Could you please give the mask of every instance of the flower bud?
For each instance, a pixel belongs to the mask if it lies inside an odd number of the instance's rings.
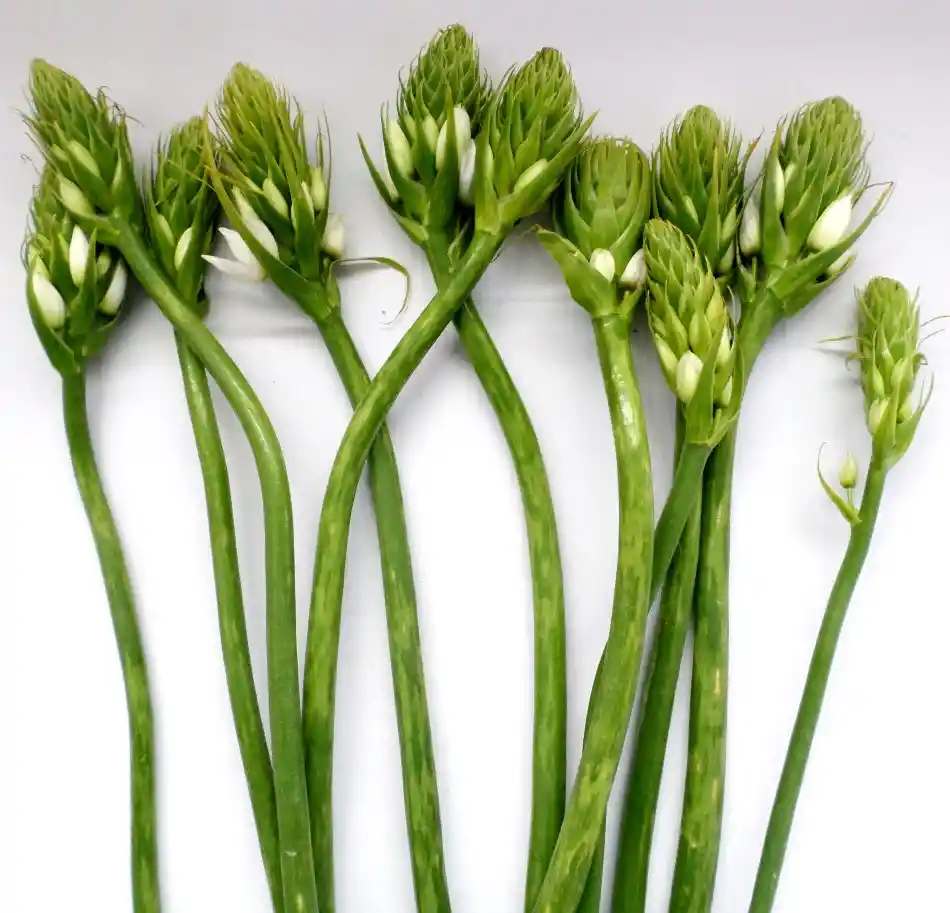
[[[439,128],[437,122],[431,115],[427,115],[424,119],[422,124],[424,137],[429,148],[434,154],[437,150],[439,135]]]
[[[477,157],[477,143],[470,138],[462,152],[459,163],[459,198],[464,204],[471,206],[474,202],[474,181]]]
[[[285,219],[289,218],[289,207],[286,200],[281,192],[272,179],[269,177],[263,181],[262,190],[265,197],[276,212]]]
[[[842,489],[847,490],[845,491],[854,489],[857,483],[859,468],[856,460],[852,453],[848,453],[839,471],[838,481]]]
[[[72,158],[76,161],[86,170],[100,178],[101,176],[99,166],[87,147],[74,138],[67,143],[67,148]]]
[[[388,144],[393,164],[398,174],[407,179],[411,177],[414,171],[413,158],[410,144],[402,128],[396,119],[391,119],[386,126]]]
[[[463,106],[455,105],[451,115],[454,119],[456,138],[456,148],[460,150],[464,149],[471,138],[471,122],[469,114]],[[445,120],[439,133],[436,148],[436,167],[441,168],[444,160],[448,134],[448,119]]]
[[[341,259],[344,253],[345,245],[345,230],[342,215],[338,213],[330,213],[327,218],[324,234],[321,242],[321,246],[325,253],[334,259]]]
[[[193,226],[189,226],[182,234],[178,241],[175,248],[173,262],[176,270],[180,270],[183,262],[188,253],[193,235]]]
[[[787,187],[796,172],[796,163],[792,162],[785,167],[783,174],[783,189]],[[784,198],[783,203],[784,205]]]
[[[595,249],[589,258],[591,266],[609,282],[612,282],[616,273],[615,261],[610,251],[603,249]]]
[[[547,167],[547,160],[542,158],[536,161],[530,166],[519,176],[514,185],[512,193],[516,193],[525,188],[543,174]]]
[[[914,415],[914,408],[911,396],[908,396],[903,402],[898,412],[898,421],[903,423],[911,420]]]
[[[688,404],[695,393],[702,371],[703,363],[695,353],[688,351],[680,359],[677,365],[675,378],[676,386],[676,393],[682,402]]]
[[[654,335],[654,342],[661,365],[668,378],[675,381],[678,367],[678,359],[667,343],[659,335]]]
[[[744,256],[749,257],[755,254],[759,251],[761,243],[761,231],[759,211],[754,198],[750,197],[744,205],[739,234],[739,248]]]
[[[328,188],[323,176],[322,167],[315,167],[311,170],[310,189],[310,194],[315,212],[322,212],[326,207],[328,200]]]
[[[717,398],[718,403],[723,407],[727,407],[731,402],[733,391],[733,379],[731,376],[726,382],[721,392]]]
[[[644,251],[641,247],[632,256],[621,274],[618,285],[625,290],[636,290],[642,287],[645,283],[647,279],[647,271]]]
[[[853,258],[852,254],[845,252],[830,265],[825,271],[825,275],[829,277],[833,277],[837,275],[846,267],[847,267]]]
[[[732,346],[729,332],[726,328],[720,337],[719,346],[717,352],[717,365],[721,367],[727,363],[731,354]]]
[[[60,174],[58,184],[59,196],[66,209],[73,215],[81,218],[94,216],[94,212],[89,200],[76,184],[61,175]]]
[[[82,285],[86,270],[90,246],[88,238],[79,226],[74,226],[70,241],[68,255],[69,272],[73,282],[78,287]]]
[[[112,263],[112,258],[107,250],[103,250],[96,259],[96,274],[98,279],[102,279],[108,271]]]
[[[718,275],[723,275],[727,273],[731,270],[735,260],[735,242],[733,241],[728,247],[725,253],[716,267],[716,271]]]
[[[773,195],[773,202],[777,213],[781,214],[784,206],[785,196],[785,187],[786,183],[783,170],[777,161],[773,161],[772,167],[773,175],[773,183],[772,187]]]
[[[835,245],[843,239],[850,224],[852,213],[852,199],[849,193],[829,205],[816,221],[807,238],[807,244],[814,251],[821,252]]]
[[[109,285],[99,305],[99,311],[108,316],[112,316],[117,313],[124,299],[127,286],[128,275],[124,261],[120,260],[117,264]]]
[[[66,306],[63,297],[50,280],[43,272],[34,269],[31,279],[32,292],[38,309],[44,321],[48,327],[55,330],[63,327],[66,319]]]
[[[868,411],[867,419],[868,429],[873,436],[880,426],[890,406],[890,402],[888,398],[875,400]]]

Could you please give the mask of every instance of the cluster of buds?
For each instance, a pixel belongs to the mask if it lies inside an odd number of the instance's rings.
[[[539,231],[541,240],[560,266],[573,296],[592,316],[606,316],[616,313],[629,316],[645,284],[646,270],[641,244],[644,228],[652,206],[652,181],[648,157],[635,144],[625,139],[606,137],[585,141],[551,204],[556,232]]]
[[[166,274],[174,279],[179,292],[188,304],[198,305],[202,297],[204,266],[203,258],[210,251],[219,210],[218,202],[211,187],[203,157],[203,120],[195,118],[172,130],[167,139],[159,142],[146,191],[146,217],[151,243]]]
[[[854,262],[847,251],[881,210],[890,193],[889,185],[882,193],[874,207],[859,225],[852,227],[853,208],[868,186],[869,170],[866,159],[867,143],[860,114],[844,98],[832,97],[803,106],[777,130],[756,187],[745,206],[739,233],[739,249],[749,263],[742,276],[746,290],[755,285],[761,266],[773,293],[784,305],[787,313],[793,313],[805,305]]]
[[[741,386],[732,319],[713,271],[692,240],[670,223],[654,218],[645,226],[644,243],[649,288],[648,309],[649,325],[666,381],[684,407],[687,438],[690,442],[716,444],[736,414]]]
[[[276,281],[289,273],[310,282],[326,281],[332,263],[344,254],[344,228],[340,216],[329,212],[329,176],[325,170],[323,135],[318,137],[313,165],[308,154],[302,114],[286,91],[278,87],[258,71],[240,63],[231,70],[219,97],[216,112],[219,134],[216,147],[209,132],[205,133],[205,162],[220,203],[237,232],[221,230],[235,259],[204,257],[217,268],[252,282],[269,276]]]
[[[892,465],[905,453],[913,437],[929,396],[915,406],[914,387],[924,356],[919,350],[920,317],[916,300],[899,281],[875,276],[858,295],[858,331],[856,356],[860,363],[862,386],[864,392],[867,424],[876,448]]]
[[[699,251],[713,267],[718,277],[729,277],[736,258],[736,239],[746,168],[752,145],[743,154],[741,139],[729,123],[721,120],[715,111],[705,106],[695,106],[670,126],[661,139],[654,156],[654,174],[657,215],[678,228],[695,242]]]
[[[27,298],[34,325],[53,365],[63,373],[74,371],[86,359],[99,352],[116,320],[125,297],[128,274],[125,263],[116,251],[98,243],[95,231],[89,237],[71,215],[59,192],[59,174],[55,168],[47,166],[35,191],[31,206],[30,227],[25,247],[27,278]]]
[[[129,141],[125,115],[100,91],[94,98],[76,78],[40,59],[31,64],[29,89],[31,105],[26,121],[46,158],[56,171],[56,193],[72,217],[88,234],[97,229],[101,239],[109,230],[108,216],[116,215],[135,227],[141,227],[141,205]]]

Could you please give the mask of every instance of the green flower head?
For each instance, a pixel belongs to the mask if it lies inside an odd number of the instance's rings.
[[[173,129],[167,137],[159,142],[146,189],[146,215],[152,245],[168,275],[175,278],[179,290],[188,303],[197,304],[201,295],[204,266],[202,255],[210,253],[219,206],[210,183],[203,157],[203,120],[197,117]]]
[[[114,214],[132,222],[136,228],[140,225],[141,203],[135,177],[125,115],[100,90],[94,98],[76,78],[38,58],[31,63],[29,86],[31,108],[25,119],[46,158],[58,170],[57,191],[67,209],[89,232],[95,222],[101,230],[106,227],[102,217]]]
[[[95,231],[89,237],[67,211],[59,192],[59,176],[54,166],[47,166],[35,191],[31,206],[29,230],[25,246],[25,261],[27,276],[27,297],[32,320],[42,343],[53,365],[63,374],[77,371],[83,362],[100,351],[116,321],[125,297],[128,274],[124,261],[116,251],[98,243]]]
[[[677,227],[695,242],[700,252],[713,266],[718,276],[729,275],[735,260],[735,242],[746,167],[751,148],[743,154],[741,138],[728,122],[721,120],[715,111],[705,106],[695,106],[669,127],[662,137],[654,154],[654,178],[658,215]]]
[[[608,137],[585,141],[553,200],[553,212],[558,231],[574,244],[589,261],[602,263],[602,273],[610,280],[619,273],[621,285],[639,283],[638,261],[630,262],[640,246],[644,227],[652,205],[652,190],[649,161],[640,148],[628,140]]]
[[[342,257],[342,223],[328,215],[329,176],[324,170],[323,137],[318,137],[313,165],[308,152],[302,112],[289,94],[258,71],[240,63],[233,67],[220,93],[216,109],[219,166],[207,161],[210,143],[206,141],[206,163],[211,165],[211,179],[223,208],[253,252],[253,258],[264,265],[255,272],[255,265],[234,238],[239,267],[247,269],[247,278],[262,278],[264,271],[276,279],[281,266],[309,281],[325,279],[331,262]]]
[[[666,382],[686,408],[687,434],[691,440],[716,442],[734,416],[741,384],[737,378],[737,356],[732,319],[713,271],[693,241],[673,224],[653,218],[647,225],[644,235],[644,250],[649,288],[648,305],[649,324]]]
[[[858,330],[856,355],[860,363],[868,427],[876,447],[880,448],[892,463],[901,457],[911,442],[928,397],[915,406],[913,397],[917,376],[925,358],[919,350],[920,318],[916,300],[901,283],[894,279],[874,277],[858,295]]]

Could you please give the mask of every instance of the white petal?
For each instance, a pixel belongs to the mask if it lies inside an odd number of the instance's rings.
[[[613,255],[607,249],[595,249],[590,256],[589,261],[594,270],[601,274],[608,282],[612,282],[616,273],[616,268]]]
[[[703,367],[703,363],[695,353],[687,351],[678,362],[676,374],[676,393],[684,403],[689,403],[695,393]]]
[[[742,254],[748,257],[753,255],[759,251],[761,243],[761,228],[758,208],[754,198],[750,197],[744,205],[739,234],[739,246]]]
[[[471,206],[474,202],[474,181],[476,165],[477,145],[471,138],[466,145],[460,158],[459,199],[467,205]]]
[[[61,328],[65,324],[66,314],[66,306],[63,297],[53,284],[42,272],[34,271],[31,280],[32,289],[36,304],[46,324],[53,329]]]
[[[808,236],[807,243],[810,248],[819,252],[835,245],[844,238],[850,224],[852,215],[852,201],[849,193],[829,205],[819,217]]]
[[[234,190],[234,197],[240,216],[247,229],[266,252],[276,258],[280,256],[276,240],[270,231],[251,206],[240,190]]]
[[[245,266],[258,268],[260,266],[249,247],[238,231],[221,226],[218,231],[224,238],[230,252],[236,261]]]
[[[68,256],[70,275],[74,284],[78,287],[82,285],[85,274],[90,245],[87,237],[79,226],[74,226],[70,240]]]
[[[264,280],[263,270],[258,266],[257,268],[229,259],[205,254],[202,258],[213,267],[223,273],[248,282],[259,282]]]
[[[103,313],[110,316],[117,313],[124,299],[127,287],[128,273],[124,262],[120,259],[117,264],[108,288],[102,300],[99,304],[99,310]]]
[[[189,226],[181,235],[175,248],[174,256],[173,260],[175,269],[180,270],[183,262],[189,250],[194,231],[193,226]]]
[[[641,287],[645,282],[647,278],[647,272],[644,252],[642,248],[635,252],[628,262],[624,269],[619,281],[620,287],[630,290],[635,290]]]

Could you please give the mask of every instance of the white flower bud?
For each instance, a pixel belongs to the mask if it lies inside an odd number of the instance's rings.
[[[78,287],[82,285],[86,270],[90,247],[88,238],[79,226],[74,226],[69,244],[68,257],[69,270],[73,283]]]
[[[438,143],[439,129],[437,122],[431,115],[427,115],[424,119],[422,124],[423,132],[429,150],[434,154],[436,151]]]
[[[516,181],[512,192],[516,193],[529,185],[544,173],[547,167],[547,160],[543,158],[536,161],[521,174]]]
[[[464,149],[471,138],[471,124],[470,117],[466,109],[457,104],[453,109],[452,114],[454,122],[456,137],[456,148],[460,150]],[[448,138],[448,120],[447,118],[439,133],[436,146],[436,167],[441,168],[445,155],[445,151]]]
[[[890,406],[888,397],[881,399],[876,399],[872,404],[868,412],[867,421],[869,431],[873,435],[877,432]]]
[[[46,275],[41,271],[34,269],[31,279],[31,286],[36,305],[44,321],[48,327],[55,330],[60,328],[64,325],[66,318],[66,305],[62,296]]]
[[[470,207],[474,202],[474,183],[477,155],[477,143],[471,138],[465,146],[460,158],[459,167],[460,174],[459,179],[459,200]]]
[[[842,489],[847,490],[854,489],[857,483],[859,468],[854,455],[849,452],[846,457],[840,468],[838,478],[839,483]]]
[[[276,240],[273,235],[251,206],[241,191],[236,188],[233,193],[235,203],[241,219],[249,232],[267,253],[276,258],[280,256]]]
[[[621,275],[619,281],[620,287],[626,290],[636,290],[642,287],[645,283],[647,279],[647,270],[644,252],[642,248],[634,253],[628,262]]]
[[[658,336],[654,336],[654,342],[661,365],[669,382],[675,383],[678,365],[678,360],[675,354],[666,342],[666,341]]]
[[[718,397],[718,401],[721,406],[725,407],[729,405],[731,401],[733,392],[733,379],[731,376],[727,381]]]
[[[852,213],[852,199],[849,193],[829,205],[819,217],[808,236],[807,243],[810,248],[817,252],[823,251],[837,244],[845,237],[851,221]]]
[[[759,213],[757,205],[752,196],[745,202],[739,232],[739,248],[744,256],[749,257],[755,254],[759,251],[761,243],[761,230]]]
[[[735,259],[735,242],[733,241],[728,247],[725,253],[720,260],[717,266],[717,273],[721,275],[727,273],[733,266]]]
[[[126,293],[128,277],[127,271],[124,261],[118,260],[111,281],[99,305],[99,311],[108,316],[112,316],[116,314],[121,306]]]
[[[387,141],[393,165],[396,171],[403,177],[407,179],[411,177],[414,171],[413,158],[410,144],[402,128],[397,120],[391,118],[386,127]]]
[[[318,167],[314,167],[311,172],[310,187],[310,194],[315,212],[322,212],[326,207],[328,199],[328,188],[323,176],[322,168]]]
[[[194,233],[193,226],[189,226],[182,234],[177,243],[174,252],[173,263],[175,270],[180,270],[191,245],[192,238]]]
[[[203,259],[216,269],[226,274],[248,282],[261,282],[265,277],[265,271],[254,255],[247,244],[238,232],[225,227],[220,227],[219,231],[226,243],[234,259],[229,259],[206,254],[202,255]]]
[[[262,190],[265,197],[276,212],[285,219],[289,218],[289,207],[287,202],[283,195],[272,179],[269,177],[264,180],[262,186]]]
[[[727,363],[730,357],[732,348],[729,329],[727,327],[720,337],[719,345],[716,357],[718,366],[722,367]]]
[[[712,297],[705,310],[705,315],[708,322],[711,326],[718,325],[724,315],[725,309],[725,305],[722,294],[717,285]]]
[[[87,148],[77,140],[73,139],[67,143],[67,147],[72,158],[77,162],[85,169],[98,177],[102,176],[98,165],[95,159]]]
[[[94,215],[94,211],[89,201],[79,187],[71,181],[60,174],[58,184],[59,196],[66,209],[76,217],[89,217]]]
[[[871,386],[874,396],[882,399],[885,395],[885,386],[883,376],[878,367],[875,365],[872,366],[870,374],[871,378]]]
[[[327,218],[324,234],[321,243],[322,250],[335,259],[342,259],[345,248],[345,230],[342,215],[338,213],[330,213]]]
[[[675,382],[677,395],[683,403],[689,403],[695,393],[703,367],[703,363],[695,353],[688,351],[680,358],[676,368]]]
[[[300,185],[300,192],[307,206],[309,206],[311,212],[314,210],[313,199],[309,183],[303,180]]]
[[[776,160],[772,168],[773,178],[773,200],[777,213],[781,214],[783,210],[785,198],[785,191],[786,183],[783,170]]]
[[[610,251],[598,248],[592,251],[589,260],[592,268],[605,278],[608,282],[612,282],[616,274],[616,270],[614,258]]]

